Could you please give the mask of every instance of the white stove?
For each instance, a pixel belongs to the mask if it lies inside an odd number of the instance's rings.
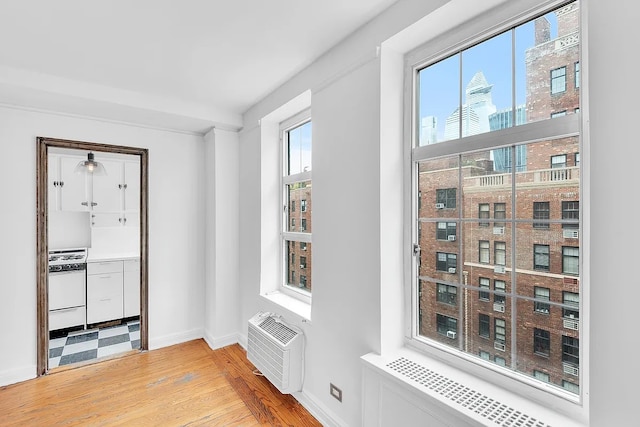
[[[68,271],[82,270],[86,269],[87,252],[87,248],[77,248],[79,249],[55,250],[49,251],[49,255],[48,264],[50,273]]]
[[[86,271],[87,249],[82,247],[76,249],[54,250],[49,251],[48,297],[49,301],[49,331],[79,326],[86,327]]]

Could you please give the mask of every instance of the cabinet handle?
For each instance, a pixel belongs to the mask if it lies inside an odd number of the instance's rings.
[[[53,186],[56,187],[58,186],[58,181],[53,181]]]
[[[88,202],[84,201],[86,202],[81,202],[81,205],[86,206],[88,206]]]
[[[123,188],[126,189],[127,189],[127,186],[129,185],[125,184],[124,184]]]
[[[96,202],[91,202],[91,206],[96,206],[99,204]]]
[[[118,184],[118,188],[121,189],[123,189],[123,185],[122,184]]]
[[[79,307],[67,307],[62,309],[50,310],[53,312],[65,312],[75,310]]]
[[[59,184],[60,187],[63,187],[64,185],[64,181],[60,181]]]
[[[106,301],[110,301],[111,299],[112,298],[108,298],[104,299],[100,299],[99,301],[103,302]]]

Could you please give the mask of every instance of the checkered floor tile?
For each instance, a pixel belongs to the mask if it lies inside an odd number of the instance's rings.
[[[108,356],[140,348],[140,327],[139,320],[134,320],[121,325],[104,328],[71,332],[65,337],[49,339],[49,369],[70,364]]]

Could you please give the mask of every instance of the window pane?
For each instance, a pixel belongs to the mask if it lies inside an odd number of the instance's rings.
[[[291,175],[311,170],[311,162],[312,158],[311,145],[311,122],[307,122],[286,132],[287,133],[287,166],[286,170],[288,175]]]
[[[302,232],[311,233],[311,213],[312,209],[311,200],[311,195],[312,191],[311,180],[294,183],[286,186],[286,190],[288,197],[288,204],[287,231],[292,232]],[[301,208],[296,210],[296,206]]]
[[[286,254],[287,263],[286,268],[286,279],[285,283],[292,287],[302,289],[310,292],[312,288],[311,278],[312,264],[311,266],[312,254],[312,244],[307,242],[290,241],[285,241],[287,253]]]

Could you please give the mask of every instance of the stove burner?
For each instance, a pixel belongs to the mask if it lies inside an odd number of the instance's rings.
[[[77,249],[50,251],[48,260],[49,262],[49,272],[69,271],[78,270],[84,270],[86,267],[87,249],[83,248]]]

